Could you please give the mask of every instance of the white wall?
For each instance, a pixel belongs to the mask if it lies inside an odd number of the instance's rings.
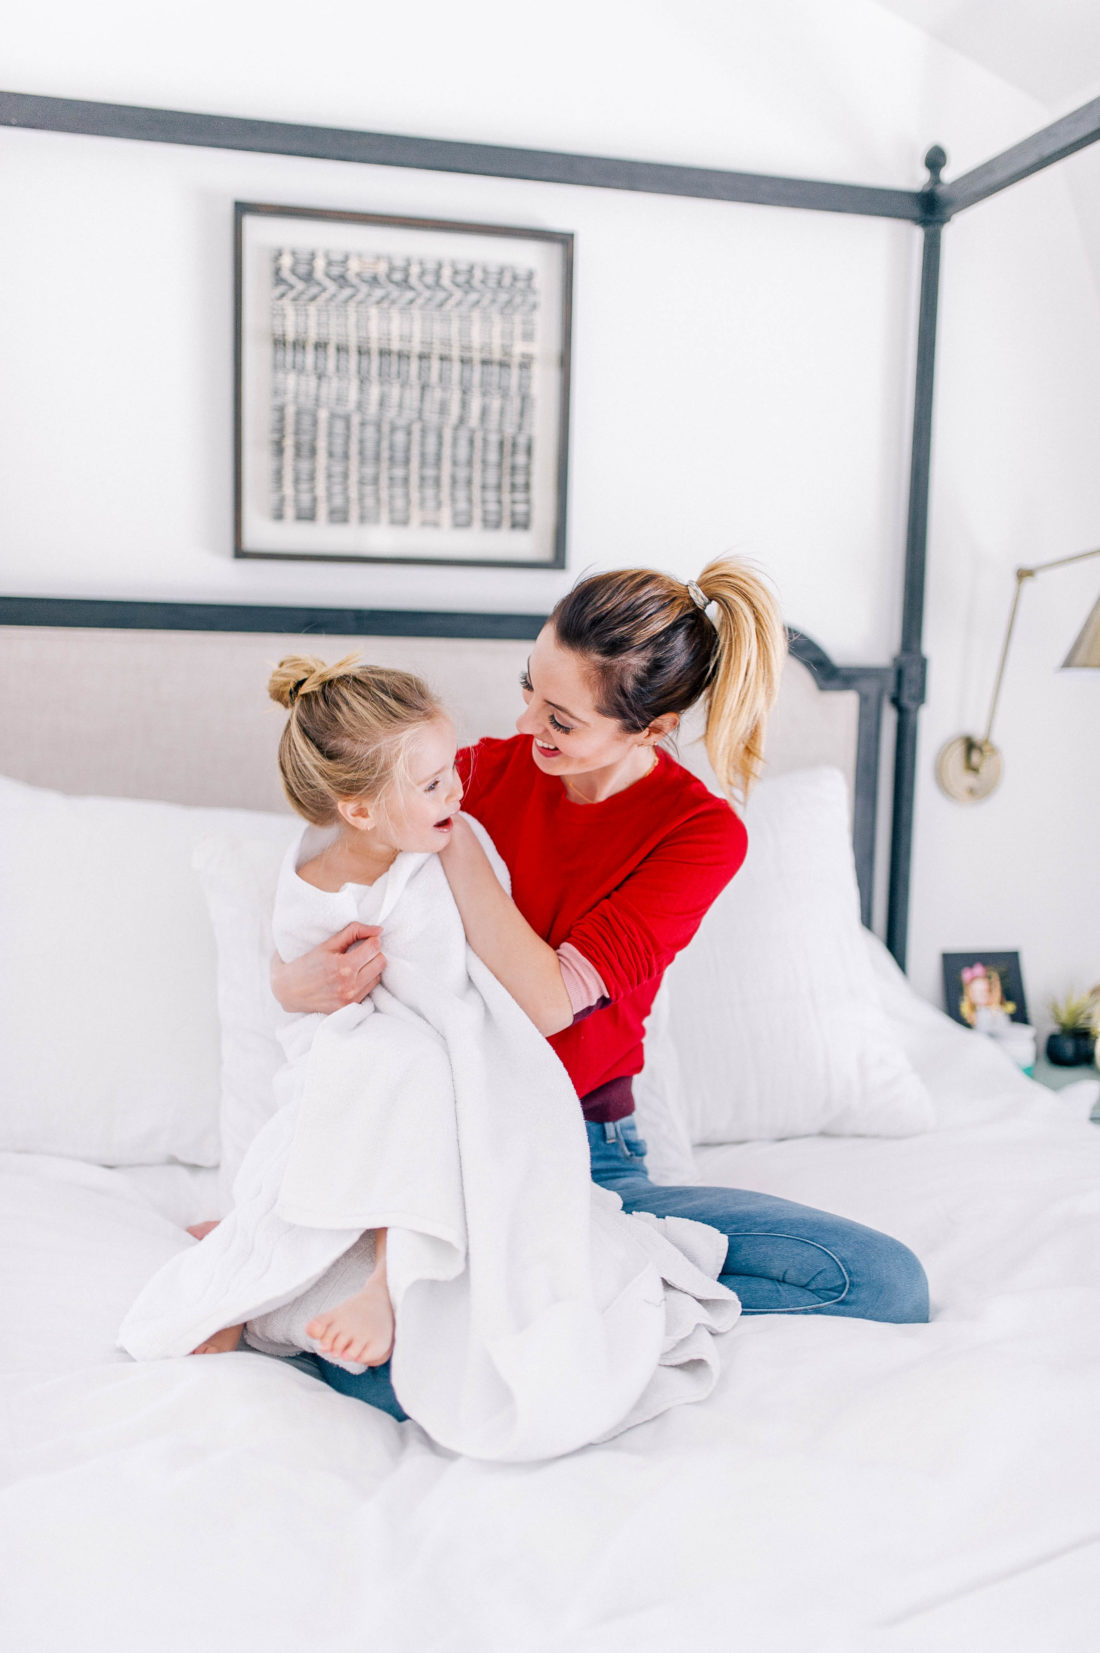
[[[581,568],[645,561],[688,576],[725,548],[757,556],[775,574],[788,616],[843,661],[888,661],[897,642],[918,237],[910,227],[881,221],[25,132],[3,132],[0,208],[8,239],[0,314],[3,589],[19,593],[543,610]],[[494,0],[426,0],[415,10],[321,0],[305,13],[285,0],[200,3],[171,16],[125,0],[42,0],[5,47],[4,83],[12,90],[888,184],[919,185],[924,148],[944,141],[956,173],[1044,123],[1039,106],[865,0],[566,1],[544,12]],[[231,558],[231,202],[239,198],[572,228],[577,236],[575,371],[568,573],[236,562]],[[1088,799],[1097,793],[1096,684],[1052,675],[1096,584],[1092,575],[1053,574],[1030,592],[999,728],[1009,759],[1003,792],[973,812],[940,800],[929,772],[939,739],[982,719],[1015,564],[1100,542],[1097,302],[1063,180],[1049,173],[947,229],[926,644],[932,670],[922,749],[912,932],[912,977],[935,998],[940,949],[1019,945],[1033,998],[1100,974],[1097,874]]]
[[[916,835],[913,976],[926,991],[932,986],[939,951],[1021,947],[1033,1020],[1051,994],[1100,980],[1100,673],[1057,671],[1100,589],[1100,559],[1041,575],[1025,585],[994,731],[1006,761],[1002,786],[982,804],[965,809],[944,799],[928,778],[939,745],[955,733],[984,731],[1001,644],[1015,588],[1014,569],[1100,545],[1100,304],[1059,179],[1050,174],[1027,181],[954,222],[944,236],[943,316],[927,611],[931,680],[919,747],[922,781]]]
[[[913,241],[907,226],[621,194],[26,132],[7,134],[0,214],[24,226],[29,255],[8,276],[3,490],[13,589],[252,601],[326,601],[399,606],[538,610],[550,605],[572,576],[545,572],[232,561],[231,550],[232,203],[235,198],[573,228],[577,238],[570,569],[608,562],[657,562],[692,576],[715,551],[737,545],[775,566],[792,546],[792,613],[822,606],[840,569],[853,595],[830,642],[851,657],[880,656],[890,641],[896,567],[881,578],[883,541],[896,541],[904,396],[904,323]]]

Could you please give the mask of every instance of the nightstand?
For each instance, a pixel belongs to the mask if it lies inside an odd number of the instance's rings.
[[[1036,1058],[1033,1077],[1048,1088],[1058,1090],[1083,1080],[1100,1078],[1100,1074],[1094,1064],[1087,1064],[1071,1067],[1055,1066],[1040,1054]]]
[[[1051,1090],[1058,1091],[1076,1083],[1093,1081],[1100,1082],[1100,1075],[1095,1064],[1087,1064],[1074,1067],[1061,1067],[1050,1063],[1041,1054],[1036,1057],[1033,1078]],[[1093,1105],[1090,1117],[1094,1123],[1100,1124],[1100,1095]]]

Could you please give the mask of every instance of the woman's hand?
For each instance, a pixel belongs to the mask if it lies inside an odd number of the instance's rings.
[[[381,927],[352,922],[330,939],[288,964],[276,953],[271,966],[271,988],[283,1010],[294,1013],[331,1013],[353,1003],[362,1002],[378,983],[386,962],[380,946]]]

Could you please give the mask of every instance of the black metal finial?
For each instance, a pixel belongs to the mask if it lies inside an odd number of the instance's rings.
[[[934,145],[927,152],[924,158],[924,164],[930,175],[927,187],[937,187],[940,183],[943,169],[947,162],[947,155],[944,149],[938,145]]]

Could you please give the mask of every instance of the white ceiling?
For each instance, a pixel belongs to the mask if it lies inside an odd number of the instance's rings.
[[[1048,106],[1054,114],[1062,114],[1095,96],[1100,88],[1100,4],[1095,0],[876,0],[882,8],[918,26],[922,30]]]
[[[908,22],[1037,100],[1053,120],[1100,95],[1100,0],[876,0],[881,8]],[[1074,202],[1097,289],[1100,295],[1100,145],[1100,141],[1060,164]]]

